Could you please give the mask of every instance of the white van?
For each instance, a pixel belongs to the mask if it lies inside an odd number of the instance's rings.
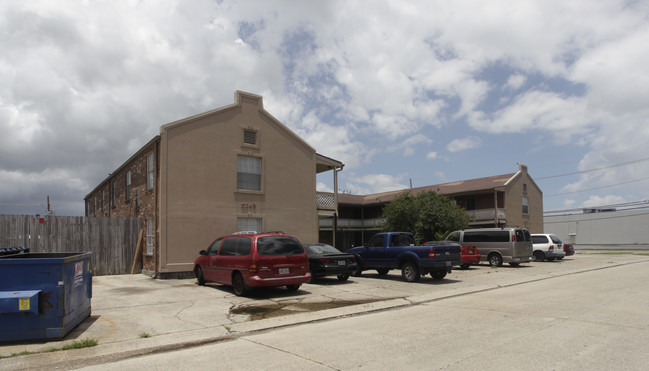
[[[505,227],[503,228],[492,228],[470,229],[451,232],[446,238],[446,240],[456,242],[463,246],[475,246],[481,256],[481,261],[488,261],[491,266],[501,266],[505,261],[512,266],[517,266],[521,263],[531,262],[533,255],[533,246],[531,236],[528,230],[524,228],[513,228]]]

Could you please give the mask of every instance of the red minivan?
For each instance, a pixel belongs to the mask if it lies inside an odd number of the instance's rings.
[[[263,233],[254,233],[236,234],[220,237],[209,246],[207,250],[201,250],[194,264],[194,271],[198,285],[203,285],[207,282],[215,282],[232,286],[235,294],[239,296],[245,295],[252,287],[286,286],[289,291],[297,291],[301,284],[310,281],[311,277],[308,267],[308,260],[305,250],[297,238],[280,232],[265,232]]]

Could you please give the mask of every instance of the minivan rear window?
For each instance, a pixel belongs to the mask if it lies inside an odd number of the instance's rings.
[[[294,238],[286,236],[270,236],[266,237],[260,237],[257,241],[257,251],[259,255],[284,255],[301,254],[305,252],[298,240]]]
[[[465,231],[464,234],[464,243],[471,242],[510,242],[509,233],[508,229],[501,231],[475,231],[477,232]]]

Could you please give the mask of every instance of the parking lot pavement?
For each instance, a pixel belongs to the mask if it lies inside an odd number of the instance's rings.
[[[135,355],[192,345],[203,344],[239,336],[246,333],[332,318],[433,301],[439,299],[570,274],[649,260],[649,251],[606,251],[578,252],[560,261],[523,264],[519,267],[491,267],[483,263],[465,270],[455,270],[443,280],[437,281],[428,276],[415,283],[404,282],[396,269],[381,277],[374,271],[365,271],[362,277],[352,277],[346,282],[340,282],[335,277],[319,279],[304,285],[296,292],[288,292],[284,287],[256,290],[248,297],[236,297],[229,287],[216,284],[198,286],[194,279],[172,280],[155,280],[143,275],[98,276],[93,278],[92,315],[62,340],[21,344],[0,344],[0,356],[9,358],[0,359],[0,369],[38,368],[43,365],[70,365],[90,357],[126,358]],[[89,348],[43,353],[47,350],[85,339],[96,339],[99,345]],[[35,352],[36,354],[8,357],[22,352]]]

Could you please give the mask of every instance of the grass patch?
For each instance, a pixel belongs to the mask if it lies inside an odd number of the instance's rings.
[[[142,333],[140,333],[139,336],[141,338],[147,338],[151,337],[151,334],[144,332]]]
[[[83,339],[85,340],[78,341],[65,345],[61,347],[52,347],[42,351],[25,351],[17,353],[13,353],[8,356],[1,356],[0,354],[0,359],[21,356],[42,353],[47,353],[65,350],[86,348],[96,346],[99,342],[95,339]]]

